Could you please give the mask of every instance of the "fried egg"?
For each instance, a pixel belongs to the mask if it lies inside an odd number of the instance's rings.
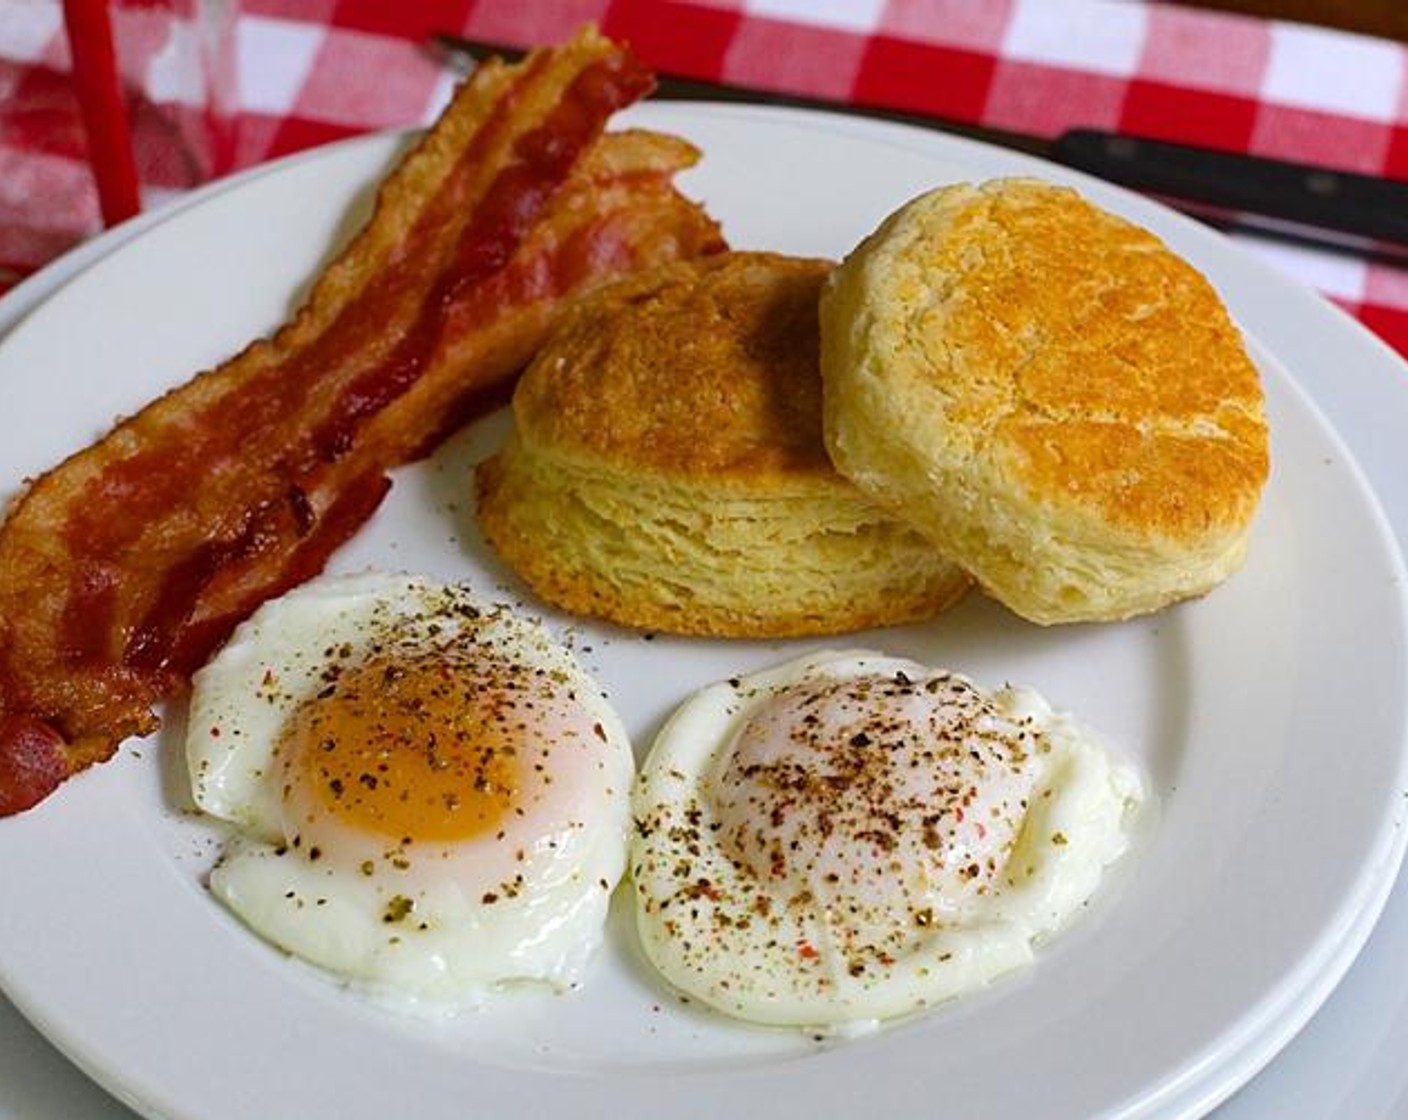
[[[467,590],[400,575],[372,573],[316,580],[258,609],[195,677],[186,743],[194,797],[201,809],[236,826],[208,884],[214,895],[268,941],[367,990],[438,1005],[475,1003],[493,988],[520,981],[572,987],[600,942],[610,895],[624,870],[633,758],[622,722],[575,659],[536,623],[476,601]]]
[[[1033,960],[1034,949],[1066,925],[1094,896],[1107,868],[1126,850],[1143,793],[1136,769],[1114,758],[1096,736],[1025,688],[986,691],[963,676],[866,651],[816,655],[705,688],[684,702],[661,730],[636,782],[631,865],[637,925],[646,956],[673,987],[727,1014],[764,1025],[855,1030],[957,997]]]

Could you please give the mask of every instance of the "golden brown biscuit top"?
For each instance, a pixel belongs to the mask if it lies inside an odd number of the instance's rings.
[[[1110,519],[1176,536],[1201,533],[1212,522],[1249,516],[1268,471],[1267,438],[1259,376],[1215,291],[1203,276],[1150,233],[1091,205],[1071,190],[1024,179],[942,191],[935,205],[899,215],[882,260],[867,261],[888,320],[907,339],[900,380],[945,411],[947,438],[1001,460],[1003,470],[1032,494],[1063,494]]]
[[[656,269],[599,291],[576,310],[529,367],[514,394],[514,413],[524,444],[595,455],[668,473],[717,474],[833,473],[821,434],[821,386],[818,362],[818,300],[831,262],[766,253],[734,252]]]

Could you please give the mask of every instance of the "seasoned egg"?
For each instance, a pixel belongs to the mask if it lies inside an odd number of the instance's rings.
[[[476,600],[465,590],[400,575],[372,574],[318,580],[260,608],[194,680],[186,753],[198,806],[237,827],[209,880],[213,894],[273,944],[371,990],[440,1004],[476,1001],[486,990],[517,980],[571,986],[600,942],[610,894],[624,869],[633,760],[621,721],[574,659],[536,624]]]
[[[965,677],[869,652],[821,654],[703,689],[684,703],[661,730],[636,782],[631,866],[638,928],[646,955],[675,988],[733,1016],[763,1024],[812,1028],[853,1027],[918,1011],[966,992],[1032,960],[1035,947],[1062,928],[1094,896],[1106,868],[1125,851],[1142,793],[1136,771],[1113,758],[1094,736],[1028,689],[983,690]]]

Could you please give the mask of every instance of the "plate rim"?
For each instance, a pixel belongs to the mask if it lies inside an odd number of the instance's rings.
[[[337,149],[393,141],[409,130],[397,130],[393,132],[353,138],[322,148],[297,154],[274,163],[262,166],[216,184],[185,199],[169,210],[150,216],[153,220],[134,230],[117,229],[82,248],[93,251],[94,257],[73,276],[49,293],[34,310],[40,309],[69,284],[84,275],[110,251],[109,241],[115,246],[145,234],[187,209],[198,206],[221,194],[238,189],[250,180],[285,171],[290,165],[334,157]],[[999,151],[973,141],[931,133],[909,126],[884,122],[861,122],[841,114],[816,113],[811,111],[791,109],[757,109],[732,106],[710,106],[690,105],[689,111],[706,111],[738,117],[770,117],[801,118],[824,127],[857,132],[894,132],[893,142],[904,148],[917,136],[927,140],[940,139],[942,147],[973,148],[987,153]],[[1379,500],[1377,491],[1359,465],[1357,457],[1340,437],[1335,426],[1319,407],[1313,396],[1294,374],[1278,361],[1284,381],[1302,398],[1302,404],[1314,414],[1327,432],[1338,442],[1347,462],[1351,464],[1361,490],[1369,499],[1377,521],[1376,529],[1388,545],[1390,554],[1396,562],[1400,585],[1399,601],[1402,602],[1403,555],[1388,517]],[[1352,952],[1348,953],[1334,979],[1338,979],[1349,966],[1372,928],[1373,921],[1362,921],[1370,912],[1375,919],[1393,886],[1394,875],[1380,875],[1374,884],[1379,888],[1357,915],[1359,921],[1351,932],[1351,941],[1357,941]],[[106,1077],[97,1075],[83,1056],[70,1053],[67,1048],[61,1047],[89,1074],[120,1098],[129,1099],[126,1086],[110,1084]],[[1402,858],[1405,840],[1402,828],[1394,828],[1390,837],[1388,859],[1395,867]],[[1034,158],[1019,156],[1012,153],[998,152],[1006,160],[1012,160],[1030,165],[1033,171],[1049,172],[1052,166]],[[1280,1043],[1268,1042],[1264,1058],[1256,1064],[1256,1068],[1272,1057],[1301,1024],[1297,1024]],[[1320,997],[1304,1007],[1301,1023],[1305,1021],[1334,986],[1331,982]],[[1171,216],[1195,229],[1197,235],[1215,238],[1219,236],[1178,215]],[[1408,756],[1400,749],[1399,780],[1408,774]],[[33,316],[26,312],[14,327],[15,331],[22,330]],[[1098,186],[1098,193],[1121,192],[1095,180],[1088,181]],[[16,287],[15,292],[21,292],[41,277],[37,276]],[[1062,179],[1080,178],[1060,169]],[[1227,1088],[1228,1093],[1247,1078],[1243,1077]],[[1135,199],[1141,206],[1156,206],[1141,199]],[[1347,941],[1337,942],[1342,955]],[[1215,1104],[1217,1100],[1210,1100],[1204,1093],[1204,1103]],[[9,988],[0,969],[0,983]],[[1265,345],[1266,350],[1275,358],[1274,349]],[[7,332],[4,344],[8,345],[11,332]],[[56,266],[52,265],[39,276],[43,276]],[[1168,212],[1159,206],[1158,210],[1167,216]],[[1317,968],[1316,975],[1323,977]]]

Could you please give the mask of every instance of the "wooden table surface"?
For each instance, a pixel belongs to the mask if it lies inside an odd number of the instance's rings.
[[[1408,42],[1408,0],[1177,0],[1187,6],[1246,13],[1266,17],[1301,21],[1400,40]]]

